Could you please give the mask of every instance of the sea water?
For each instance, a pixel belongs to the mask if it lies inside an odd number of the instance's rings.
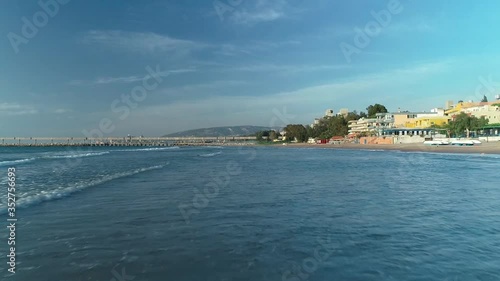
[[[274,147],[212,147],[118,148],[105,147],[79,148],[0,148],[0,217],[7,227],[7,170],[14,166],[16,171],[16,274],[8,272],[8,230],[4,226],[0,238],[0,279],[29,281],[88,280],[118,281],[163,280],[492,280],[500,280],[500,191],[498,178],[500,155],[450,154]]]

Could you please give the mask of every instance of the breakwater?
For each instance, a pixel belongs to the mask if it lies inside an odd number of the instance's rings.
[[[0,137],[0,146],[161,146],[173,146],[196,145],[212,145],[235,144],[247,144],[256,140],[256,137],[253,137],[248,137],[119,137],[97,138],[58,137],[57,138],[45,137]]]

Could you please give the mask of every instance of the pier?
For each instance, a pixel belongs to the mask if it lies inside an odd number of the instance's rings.
[[[151,147],[156,146],[176,146],[199,145],[248,144],[254,142],[257,137],[250,136],[246,137],[118,137],[96,138],[72,137],[0,137],[0,146],[147,146]]]

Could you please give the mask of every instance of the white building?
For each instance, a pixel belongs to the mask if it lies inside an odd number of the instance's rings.
[[[325,112],[325,117],[333,117],[334,115],[334,110],[332,109],[327,109]]]
[[[320,118],[315,118],[312,124],[311,125],[312,129],[313,128],[317,125],[319,125],[320,121]]]
[[[349,114],[347,113],[349,113],[348,108],[343,108],[339,111],[338,115],[341,115],[345,117]]]
[[[435,116],[445,116],[445,109],[441,108],[433,108],[432,110],[431,108],[431,113],[434,113],[438,115],[432,115]],[[420,115],[419,117],[421,117]]]
[[[352,120],[348,122],[349,132],[348,130],[348,135],[350,136],[354,136],[365,133],[377,133],[377,119],[375,118],[362,118],[358,120]]]
[[[489,120],[489,124],[491,124],[500,123],[500,107],[492,105],[487,104],[485,105],[481,105],[464,109],[463,112],[464,112],[478,118],[484,117]]]

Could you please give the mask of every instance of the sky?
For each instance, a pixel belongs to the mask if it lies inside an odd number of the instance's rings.
[[[500,92],[499,1],[364,0],[340,1],[314,0],[186,0],[182,1],[154,0],[133,1],[129,0],[44,0],[38,1],[0,0],[0,137],[28,136],[117,136],[134,135],[157,136],[184,130],[217,126],[254,125],[265,126],[284,126],[288,124],[311,124],[315,118],[323,116],[326,109],[366,111],[368,105],[379,102],[390,110],[428,111],[445,105],[446,100],[480,100],[484,94],[491,100]]]

